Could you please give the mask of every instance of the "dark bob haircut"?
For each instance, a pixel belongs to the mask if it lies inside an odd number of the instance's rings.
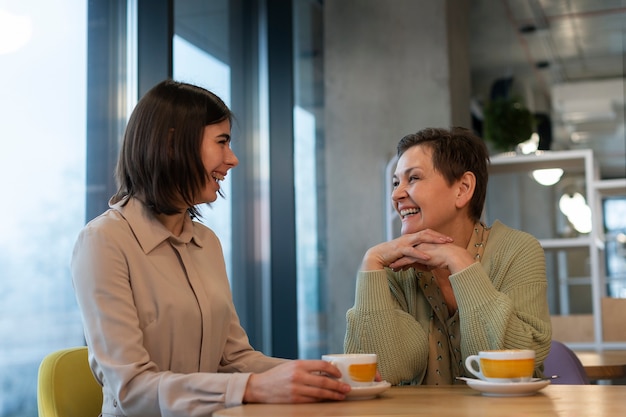
[[[115,203],[133,196],[143,201],[153,213],[170,215],[181,212],[181,203],[185,204],[189,213],[195,218],[200,214],[195,206],[196,197],[206,185],[207,175],[201,157],[201,150],[204,127],[227,120],[232,123],[233,116],[231,111],[218,96],[203,88],[189,84],[169,80],[165,80],[152,88],[138,102],[130,117],[125,133],[115,173],[118,189],[111,202]]]
[[[440,128],[427,128],[413,134],[408,135],[401,139],[397,146],[397,154],[399,158],[408,148],[419,145],[427,146],[431,149],[434,169],[443,175],[449,185],[460,179],[466,171],[472,172],[476,178],[476,184],[474,193],[470,202],[470,217],[475,221],[479,221],[482,213],[486,195],[488,176],[489,153],[484,141],[469,130],[461,127],[454,127],[449,130]]]

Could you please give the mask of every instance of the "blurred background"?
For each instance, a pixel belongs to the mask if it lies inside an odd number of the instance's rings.
[[[0,0],[0,182],[3,191],[0,220],[0,417],[36,415],[36,382],[38,365],[45,354],[59,348],[83,344],[82,325],[73,294],[69,266],[74,239],[85,223],[104,211],[115,188],[112,173],[126,120],[138,98],[157,82],[169,77],[198,84],[217,92],[237,114],[232,143],[241,163],[225,183],[226,198],[203,210],[205,223],[215,230],[223,244],[237,310],[255,348],[276,356],[311,358],[343,349],[346,310],[353,305],[355,273],[366,249],[396,233],[389,207],[389,173],[398,139],[423,127],[461,125],[470,127],[486,139],[495,162],[485,220],[497,219],[535,234],[546,246],[551,291],[549,305],[554,316],[582,317],[586,334],[567,335],[574,346],[625,348],[626,338],[620,334],[608,342],[599,330],[603,298],[626,298],[626,185],[626,136],[624,132],[626,2],[615,0],[263,0]],[[545,187],[528,175],[547,160],[538,158],[536,150],[567,153],[547,163],[565,168],[558,183]],[[579,231],[558,206],[563,194],[577,202],[576,192],[585,200],[590,227]],[[523,156],[530,165],[516,165]]]

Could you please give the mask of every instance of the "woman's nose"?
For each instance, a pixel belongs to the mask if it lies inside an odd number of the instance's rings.
[[[237,157],[233,151],[229,147],[225,160],[225,162],[232,167],[236,167],[238,165],[239,161]]]
[[[393,187],[393,189],[391,195],[391,197],[393,201],[397,201],[402,198],[406,196],[405,188],[400,185]]]

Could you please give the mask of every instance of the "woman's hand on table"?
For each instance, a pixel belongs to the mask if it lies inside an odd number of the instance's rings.
[[[279,365],[265,372],[251,375],[247,384],[243,399],[243,403],[302,403],[326,400],[345,400],[345,394],[351,390],[350,386],[334,378],[338,378],[342,375],[337,368],[328,362],[321,360],[294,360]]]

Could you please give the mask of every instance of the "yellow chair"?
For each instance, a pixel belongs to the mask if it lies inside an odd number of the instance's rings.
[[[94,377],[88,363],[88,347],[75,347],[60,350],[49,354],[43,359],[39,368],[37,394],[39,417],[98,417],[101,412],[103,397],[101,387]]]

